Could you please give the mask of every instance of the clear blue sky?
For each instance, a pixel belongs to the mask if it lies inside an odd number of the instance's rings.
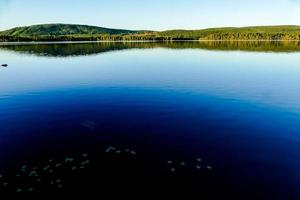
[[[0,0],[0,30],[18,26],[47,23],[66,23],[85,24],[116,28],[161,30],[182,28],[187,29],[197,29],[211,27],[238,26],[259,25],[276,25],[289,24],[300,25],[300,0],[183,0],[179,1],[175,0]]]

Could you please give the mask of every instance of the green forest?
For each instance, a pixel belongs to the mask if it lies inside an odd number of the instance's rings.
[[[232,27],[224,28],[216,28],[197,30],[173,30],[165,31],[133,30],[111,29],[93,26],[58,24],[48,24],[44,25],[39,25],[24,27],[20,27],[0,32],[0,42],[15,42],[38,41],[130,41],[150,40],[161,41],[186,40],[224,40],[228,41],[241,40],[300,40],[300,26],[266,26],[248,27],[236,28]]]

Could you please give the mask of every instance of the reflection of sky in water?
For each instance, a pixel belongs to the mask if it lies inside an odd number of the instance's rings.
[[[0,52],[2,62],[8,63],[9,67],[0,71],[0,89],[2,99],[6,95],[53,90],[83,87],[130,87],[167,89],[197,93],[249,101],[300,110],[299,74],[300,70],[300,60],[299,53],[248,53],[236,51],[232,52],[224,52],[197,50],[179,50],[151,49],[149,50],[136,50],[120,51],[84,57],[56,58],[39,57],[15,54],[4,51]]]
[[[27,156],[57,149],[88,147],[99,149],[99,143],[109,146],[113,144],[125,145],[124,147],[133,147],[137,152],[144,151],[155,157],[167,159],[172,155],[177,161],[182,156],[202,156],[213,165],[217,183],[224,178],[233,184],[238,180],[238,187],[257,192],[262,188],[258,183],[262,183],[271,190],[272,195],[280,199],[292,190],[299,195],[299,177],[300,155],[299,151],[300,99],[299,85],[300,60],[299,53],[272,53],[229,51],[209,51],[197,49],[157,49],[136,49],[108,52],[96,55],[73,57],[45,57],[0,50],[0,62],[9,64],[7,68],[0,68],[0,171],[7,163],[22,160]]]

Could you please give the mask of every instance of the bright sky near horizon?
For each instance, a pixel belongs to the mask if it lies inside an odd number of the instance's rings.
[[[183,0],[181,1],[171,0],[71,0],[0,0],[0,30],[6,29],[18,26],[49,23],[61,23],[84,24],[113,28],[158,30],[175,29],[198,29],[212,27],[264,25],[300,25],[300,0]]]

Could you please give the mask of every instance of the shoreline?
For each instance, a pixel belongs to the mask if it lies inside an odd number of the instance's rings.
[[[94,43],[158,43],[156,42],[166,43],[171,42],[169,43],[178,42],[300,42],[300,40],[103,40],[99,41],[95,40],[96,41],[33,41],[17,42],[11,41],[13,42],[0,42],[0,45],[13,45],[32,44],[75,44]]]

